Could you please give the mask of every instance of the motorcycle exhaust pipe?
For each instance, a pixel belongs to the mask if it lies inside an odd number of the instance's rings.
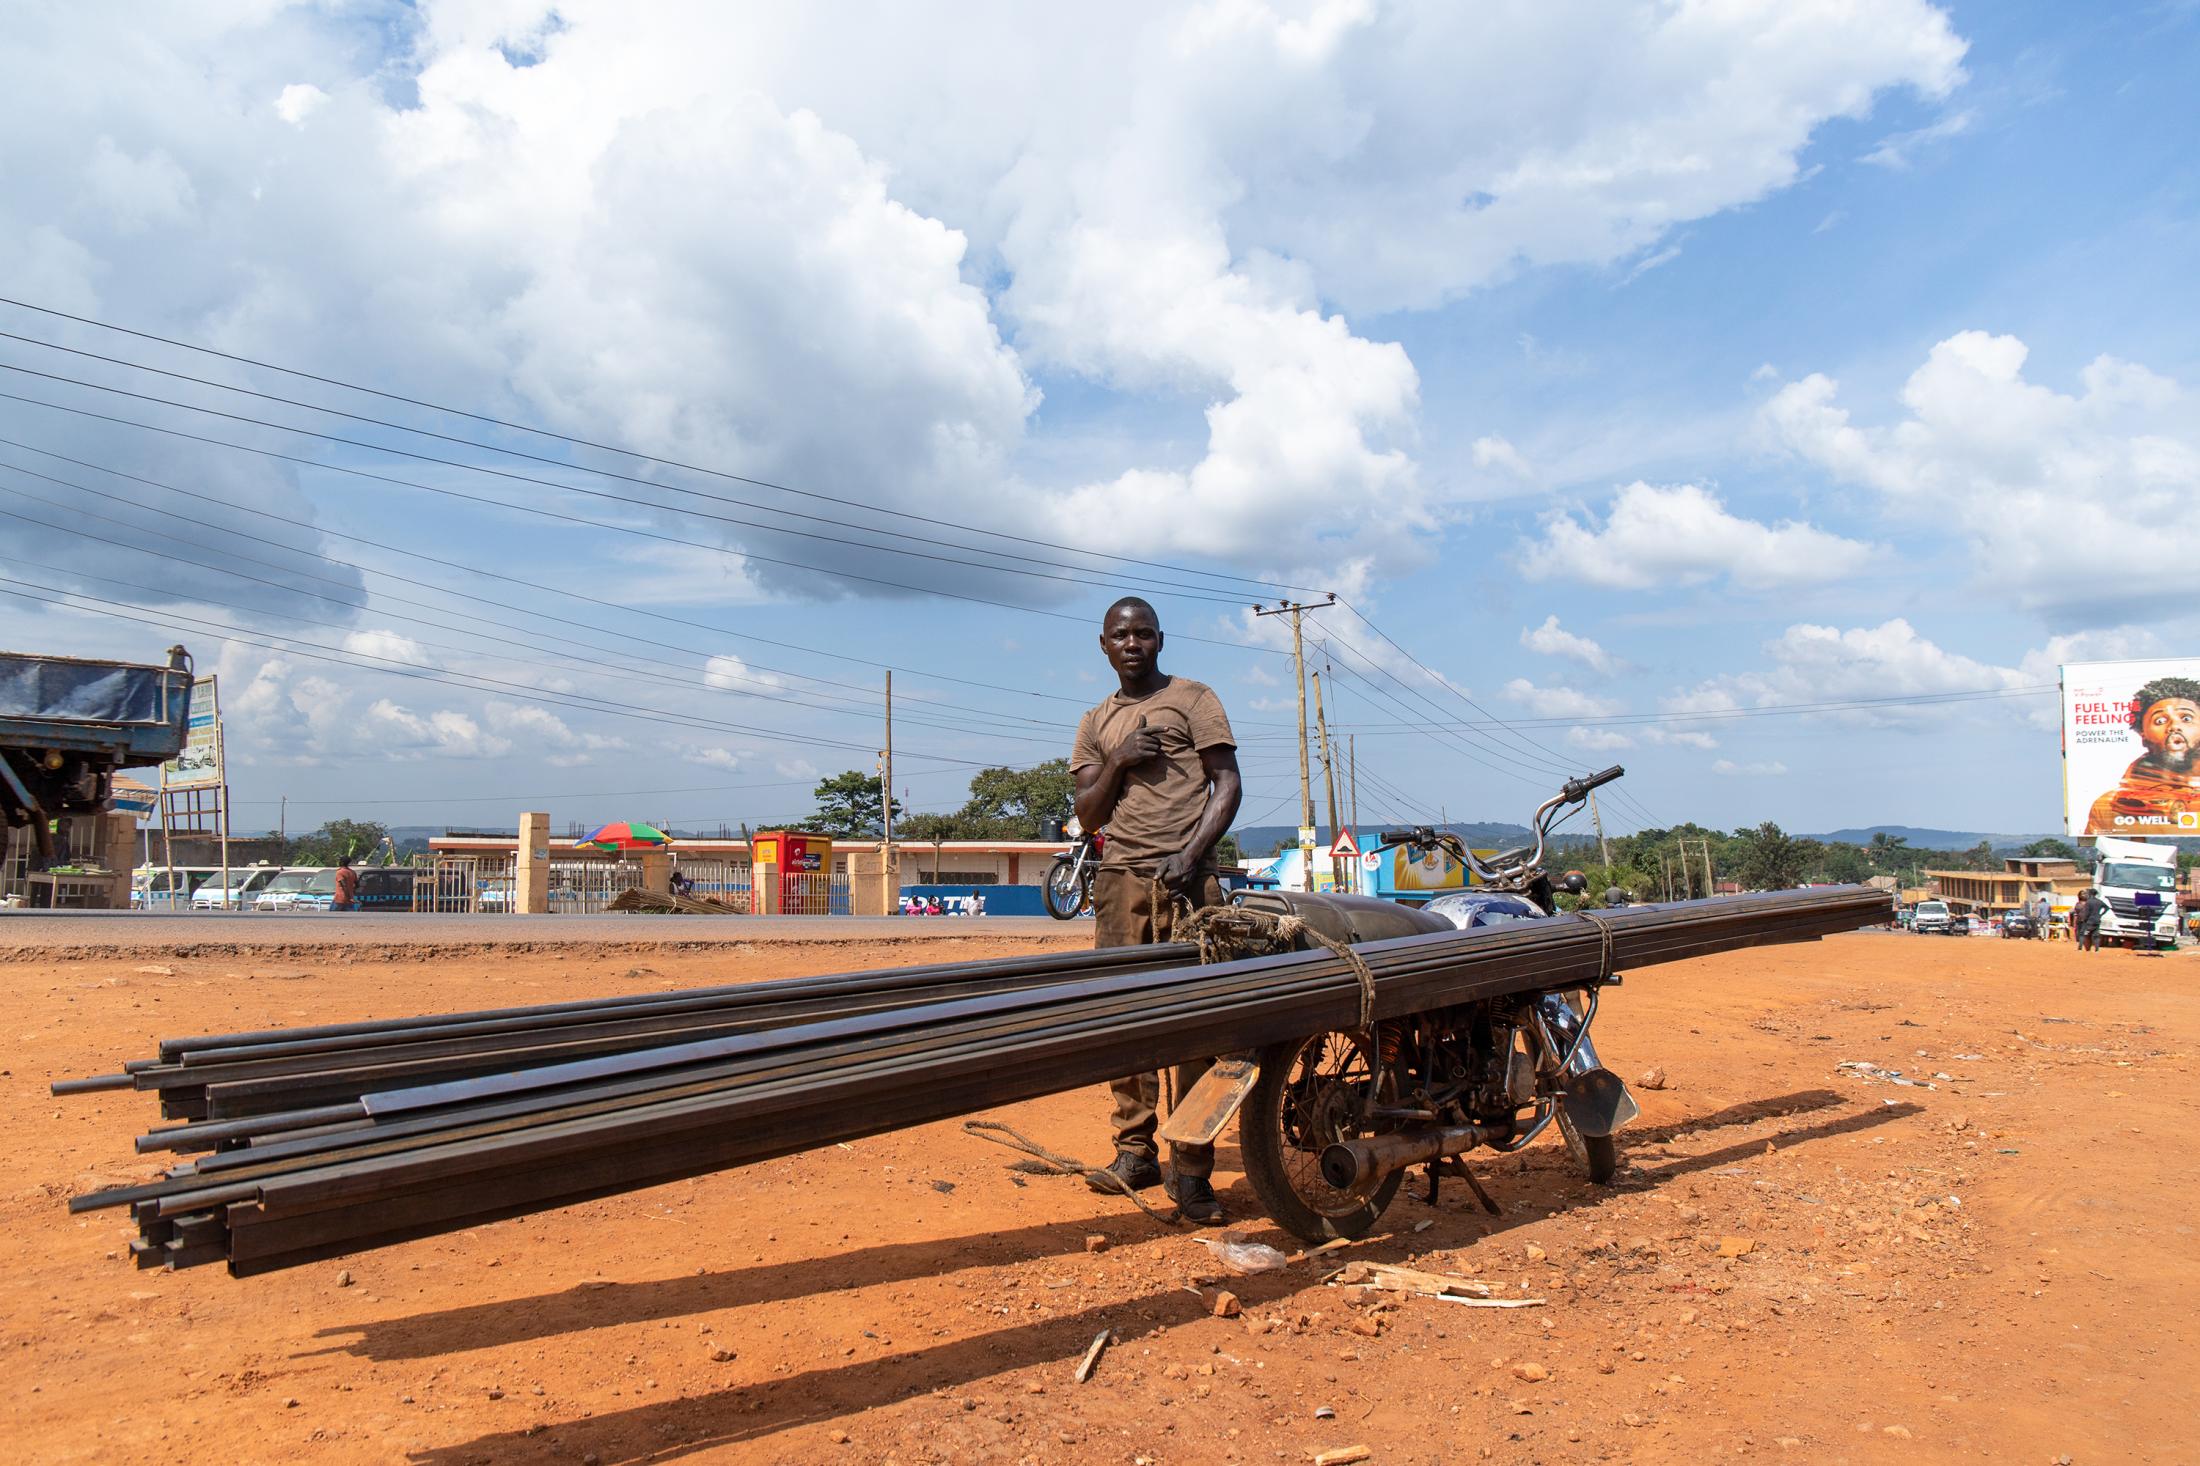
[[[1327,1147],[1319,1158],[1323,1179],[1338,1191],[1365,1192],[1392,1173],[1417,1164],[1463,1153],[1492,1140],[1493,1132],[1484,1126],[1468,1125],[1396,1132],[1337,1142]]]

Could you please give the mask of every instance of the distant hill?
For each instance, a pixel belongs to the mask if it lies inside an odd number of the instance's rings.
[[[1458,835],[1470,849],[1500,848],[1520,844],[1532,839],[1532,831],[1517,824],[1491,822],[1473,823],[1456,822],[1442,828]],[[1281,844],[1295,844],[1298,832],[1295,825],[1261,825],[1233,831],[1240,848],[1248,858],[1268,856]],[[1355,839],[1365,850],[1378,842],[1383,827],[1378,821],[1354,831]],[[1317,825],[1318,843],[1327,843],[1331,832],[1326,825]]]
[[[2058,834],[2002,834],[1960,831],[1898,825],[1880,825],[1869,827],[1840,829],[1828,833],[1808,835],[1801,837],[1826,842],[1842,842],[1867,846],[1875,834],[1883,833],[1891,837],[1899,837],[1916,849],[1951,850],[1969,849],[1984,841],[1997,850],[2016,850],[2039,839],[2066,838]]]

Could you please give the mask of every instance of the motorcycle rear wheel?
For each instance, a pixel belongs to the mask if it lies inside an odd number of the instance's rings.
[[[1077,915],[1084,904],[1082,882],[1078,881],[1070,855],[1056,856],[1042,887],[1042,902],[1048,914],[1058,920],[1069,920]]]
[[[1312,1244],[1367,1235],[1393,1200],[1406,1177],[1403,1169],[1384,1177],[1365,1197],[1331,1188],[1320,1172],[1320,1154],[1330,1143],[1368,1133],[1349,1121],[1374,1074],[1368,1036],[1356,1031],[1331,1031],[1270,1046],[1262,1052],[1259,1076],[1239,1115],[1240,1150],[1247,1178],[1271,1219],[1294,1235]]]

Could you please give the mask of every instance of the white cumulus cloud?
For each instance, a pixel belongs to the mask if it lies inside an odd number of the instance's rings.
[[[1902,418],[1885,426],[1857,425],[1831,377],[1813,373],[1780,389],[1762,408],[1762,422],[1775,444],[1839,479],[1878,490],[1891,514],[1968,540],[1983,583],[2024,605],[2105,623],[2130,614],[2132,598],[2187,591],[2200,556],[2200,524],[2191,511],[2200,498],[2200,402],[2190,390],[2139,365],[2101,355],[2080,371],[2078,393],[2064,393],[2025,379],[2026,345],[2015,337],[1967,330],[1938,343],[1901,389]]]
[[[1578,725],[1568,729],[1564,740],[1571,746],[1592,751],[1604,751],[1624,749],[1633,746],[1633,740],[1629,735],[1611,729],[1591,728]]]
[[[1722,758],[1711,764],[1711,772],[1723,776],[1776,776],[1786,774],[1789,770],[1785,764],[1776,760],[1741,763]]]
[[[1837,581],[1860,572],[1874,554],[1873,547],[1799,522],[1764,523],[1732,514],[1716,494],[1694,484],[1659,487],[1638,481],[1619,490],[1602,525],[1567,514],[1555,515],[1519,554],[1523,571],[1537,579],[1566,578],[1615,589],[1643,589],[1698,584],[1722,578],[1744,590]]]
[[[1524,678],[1514,678],[1501,689],[1507,699],[1526,706],[1538,717],[1595,717],[1608,715],[1617,710],[1614,704],[1590,694],[1562,686],[1541,687]]]
[[[1204,553],[1273,570],[1310,565],[1343,591],[1422,558],[1456,495],[1418,470],[1420,375],[1405,349],[1351,319],[1433,307],[1527,268],[1656,260],[1679,228],[1792,186],[1815,132],[1896,88],[1939,99],[1961,82],[1964,41],[1926,0],[1796,0],[1770,7],[1559,1],[1498,5],[1151,3],[1111,7],[728,7],[703,0],[425,0],[367,28],[344,8],[154,6],[132,16],[129,87],[90,84],[113,68],[113,25],[96,6],[49,6],[20,18],[0,56],[0,117],[18,148],[0,210],[0,271],[16,294],[356,380],[378,381],[802,488],[1143,553]],[[880,580],[962,580],[1050,595],[1046,582],[938,566],[721,523],[699,530],[776,594],[893,594]],[[1031,467],[1041,374],[1205,414],[1191,444],[1160,431]],[[825,581],[762,555],[823,565]]]
[[[1540,654],[1573,660],[1595,671],[1610,674],[1618,670],[1618,662],[1594,640],[1562,629],[1557,614],[1552,612],[1540,626],[1523,629],[1520,639],[1521,645]]]

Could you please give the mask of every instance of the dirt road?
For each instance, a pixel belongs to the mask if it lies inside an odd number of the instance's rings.
[[[128,1147],[152,1106],[128,1093],[50,1100],[45,1083],[148,1052],[154,1035],[528,1002],[723,981],[732,963],[759,978],[916,960],[895,946],[640,954],[481,953],[439,963],[343,960],[343,954],[0,961],[10,1266],[0,1281],[6,1441],[30,1461],[557,1461],[1292,1462],[1363,1444],[1374,1462],[1774,1459],[1797,1461],[2192,1461],[2200,1404],[2192,1135],[2200,1105],[2200,956],[2078,955],[2035,943],[1865,935],[1643,971],[1607,1000],[1598,1039],[1625,1077],[1665,1070],[1624,1141],[1617,1188],[1579,1183],[1556,1145],[1483,1172],[1503,1214],[1486,1217],[1455,1182],[1436,1207],[1401,1198],[1386,1237],[1347,1254],[1485,1279],[1544,1306],[1498,1311],[1409,1297],[1389,1306],[1324,1283],[1334,1258],[1233,1281],[1241,1316],[1215,1317],[1208,1298],[1221,1274],[1201,1242],[1066,1180],[1010,1173],[1007,1152],[942,1125],[254,1280],[131,1271],[122,1218],[66,1216],[68,1194],[152,1172]],[[1002,1116],[1052,1148],[1104,1158],[1106,1096],[1093,1090],[1017,1107]],[[1249,1237],[1285,1242],[1259,1218],[1226,1143],[1217,1180]],[[1116,1334],[1089,1384],[1072,1382],[1074,1362],[1102,1329]],[[1843,1063],[1861,1060],[1933,1087],[1898,1085]]]

